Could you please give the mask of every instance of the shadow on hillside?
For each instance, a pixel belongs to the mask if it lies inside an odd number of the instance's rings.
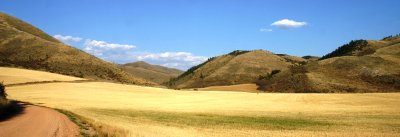
[[[4,114],[3,112],[0,116],[0,122],[5,121],[11,118],[19,115],[23,113],[26,106],[26,105],[30,105],[27,103],[16,101],[10,101],[10,104],[5,107],[4,110]]]

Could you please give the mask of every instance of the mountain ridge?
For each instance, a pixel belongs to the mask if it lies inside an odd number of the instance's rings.
[[[288,66],[297,62],[293,61],[289,61],[288,57],[283,57],[276,55],[271,52],[262,50],[258,50],[248,51],[237,50],[230,53],[219,56],[213,57],[209,59],[203,63],[193,67],[176,78],[166,83],[167,86],[175,88],[197,88],[211,86],[229,85],[250,83],[254,83],[260,75],[264,75],[269,72],[273,70],[282,70],[287,68]],[[305,59],[299,58],[300,60],[305,61]]]
[[[39,29],[23,21],[4,13],[0,13],[0,65],[2,66],[21,67],[30,69],[41,70],[62,74],[93,79],[126,83],[144,85],[156,85],[156,84],[133,76],[123,71],[113,64],[102,60],[81,50],[75,48],[67,45],[50,36]]]
[[[176,77],[182,73],[183,73],[183,71],[173,68],[164,67],[164,66],[150,64],[146,62],[142,61],[139,61],[135,62],[123,64],[120,64],[119,67],[123,70],[137,77],[151,81],[155,83],[161,84],[171,79],[172,78]]]

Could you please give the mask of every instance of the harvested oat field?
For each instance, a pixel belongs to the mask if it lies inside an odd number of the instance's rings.
[[[51,83],[9,87],[8,92],[10,98],[45,106],[67,110],[79,115],[96,125],[102,125],[102,130],[113,132],[120,136],[400,136],[400,94],[396,93],[339,94],[313,94],[271,93],[261,94],[241,92],[201,91],[189,91],[175,90],[100,82],[89,82],[87,83]]]
[[[35,82],[40,82],[59,81],[67,81],[86,80],[82,78],[80,78],[52,73],[41,71],[24,69],[16,68],[4,67],[0,67],[0,82],[2,82],[3,81],[5,85],[12,84],[17,84]]]
[[[253,92],[257,93],[258,92],[263,92],[258,90],[257,89],[257,85],[255,84],[239,84],[237,85],[220,86],[212,86],[203,88],[199,88],[196,90],[203,91],[236,91],[249,92]]]

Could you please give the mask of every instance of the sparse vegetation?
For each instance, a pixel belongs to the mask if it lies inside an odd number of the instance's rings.
[[[363,48],[367,46],[368,42],[365,40],[352,40],[352,41],[345,45],[341,46],[332,52],[321,57],[319,60],[323,60],[329,58],[341,56],[351,55],[352,52],[357,50],[361,50]]]

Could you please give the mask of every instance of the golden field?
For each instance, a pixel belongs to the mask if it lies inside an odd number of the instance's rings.
[[[255,84],[236,84],[238,85],[221,86],[211,86],[203,88],[197,88],[197,90],[202,91],[236,91],[249,92],[253,92],[257,93],[258,92],[262,92],[258,90],[257,89],[257,85]]]
[[[24,69],[12,68],[4,67],[0,67],[0,82],[4,81],[4,84],[11,84],[26,83],[30,82],[47,81],[69,81],[84,80],[86,79],[80,78],[58,74],[51,73],[40,71]]]
[[[9,98],[44,106],[66,110],[70,111],[86,119],[96,126],[102,125],[103,129],[110,132],[117,131],[116,136],[251,136],[400,136],[400,93],[334,94],[317,94],[267,93],[260,94],[243,92],[211,91],[193,91],[175,90],[100,82],[87,82],[85,83],[56,83],[36,84],[8,87],[7,91]],[[1,81],[13,81],[12,77]]]

